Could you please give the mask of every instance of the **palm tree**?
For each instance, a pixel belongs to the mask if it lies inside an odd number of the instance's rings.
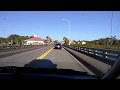
[[[63,37],[63,39],[66,45],[67,43],[68,45],[69,41],[66,37]]]
[[[53,41],[52,40],[49,36],[46,36],[47,43],[51,44],[49,43]]]

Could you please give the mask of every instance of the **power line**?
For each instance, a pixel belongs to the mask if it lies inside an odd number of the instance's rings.
[[[111,22],[111,27],[110,38],[112,35],[112,24],[113,16],[113,12],[112,10]]]

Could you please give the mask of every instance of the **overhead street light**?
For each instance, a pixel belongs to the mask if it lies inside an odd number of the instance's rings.
[[[69,25],[68,30],[69,39],[68,37],[69,42],[69,46],[70,44],[70,21],[66,19],[61,19],[67,21]]]

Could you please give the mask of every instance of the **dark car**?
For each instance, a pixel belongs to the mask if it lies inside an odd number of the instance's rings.
[[[55,44],[54,49],[62,49],[62,45],[60,44]]]

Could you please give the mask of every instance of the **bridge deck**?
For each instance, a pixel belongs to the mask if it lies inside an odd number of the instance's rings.
[[[63,47],[70,52],[74,53],[74,55],[78,57],[78,58],[82,60],[80,60],[81,62],[84,61],[88,63],[89,64],[86,64],[86,65],[90,64],[89,65],[88,67],[92,66],[102,73],[105,74],[108,70],[108,68],[109,70],[111,66],[107,64],[93,58],[88,56],[76,51],[66,47]]]

